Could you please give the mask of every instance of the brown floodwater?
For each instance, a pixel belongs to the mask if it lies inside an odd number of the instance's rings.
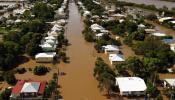
[[[152,5],[154,5],[158,8],[162,8],[164,6],[168,7],[170,9],[175,7],[175,2],[171,2],[156,0],[118,0],[121,1],[130,2],[138,4]]]
[[[60,91],[62,96],[64,100],[106,100],[106,97],[102,95],[104,95],[104,93],[101,93],[97,86],[98,86],[98,82],[96,80],[93,76],[93,72],[94,64],[96,57],[94,56],[95,52],[92,44],[86,42],[83,37],[82,32],[83,28],[83,22],[82,22],[80,14],[79,15],[77,7],[74,2],[73,2],[69,4],[69,18],[67,26],[65,33],[66,37],[68,38],[69,42],[71,45],[67,47],[67,52],[66,50],[67,55],[70,59],[70,62],[66,64],[60,63],[62,64],[58,65],[60,72],[64,72],[65,74],[59,77],[59,84],[61,87]]]

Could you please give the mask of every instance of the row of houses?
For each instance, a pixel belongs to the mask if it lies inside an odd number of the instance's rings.
[[[45,63],[49,63],[54,61],[55,60],[56,60],[57,55],[56,51],[58,43],[57,37],[60,36],[58,35],[64,31],[64,26],[66,23],[66,19],[59,19],[59,20],[51,22],[46,22],[48,23],[52,25],[53,25],[53,26],[50,31],[47,32],[47,36],[43,38],[43,40],[41,42],[40,47],[41,47],[43,52],[36,54],[35,57],[36,62],[40,63],[44,62]],[[65,11],[66,3],[67,5],[67,0],[64,0],[61,7],[58,9],[63,9],[63,13]]]
[[[128,96],[132,95],[139,96],[144,95],[146,94],[147,86],[145,82],[142,78],[138,77],[116,77],[116,83],[115,83],[118,88],[120,92],[120,95],[124,96]],[[84,13],[83,16],[85,17],[84,15],[91,15],[90,21],[93,23],[90,27],[90,28],[95,35],[96,37],[96,39],[100,39],[104,34],[108,34],[109,36],[109,31],[107,30],[105,30],[105,28],[94,22],[96,22],[96,21],[92,19],[97,19],[105,21],[108,21],[110,17],[112,21],[113,20],[119,19],[119,20],[121,24],[124,20],[124,17],[127,17],[123,14],[114,14],[115,10],[109,9],[111,8],[106,8],[108,11],[110,15],[111,16],[100,16],[96,15],[92,16],[91,13],[92,12],[86,11],[86,10],[84,6],[83,7],[81,2],[80,2],[77,4],[81,6],[81,8],[84,8]],[[124,56],[120,53],[120,49],[119,46],[113,45],[104,45],[106,46],[102,46],[102,51],[103,49],[104,53],[108,55],[110,63],[113,65],[118,64],[116,63],[124,62],[125,60]],[[152,36],[160,37],[162,36],[166,36],[166,34],[159,32],[155,29],[148,27],[142,23],[138,25],[138,30],[145,30],[146,33]],[[164,87],[175,87],[175,79],[164,79],[163,82]],[[116,37],[116,39],[119,39],[119,37]],[[117,15],[117,19],[116,17]]]
[[[125,61],[125,60],[124,56],[120,53],[120,50],[118,46],[114,45],[104,45],[106,46],[102,46],[102,51],[103,49],[104,53],[109,55],[109,60],[112,65],[114,65],[121,62]],[[95,34],[97,40],[98,39],[99,39],[105,34],[109,35],[109,31],[104,28],[101,26],[97,24],[92,24],[90,28],[91,28],[91,29],[96,35]]]

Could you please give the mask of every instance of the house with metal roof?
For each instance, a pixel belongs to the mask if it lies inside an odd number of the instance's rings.
[[[125,60],[124,56],[120,54],[109,54],[109,60],[112,66],[113,65],[114,65],[121,62],[124,62]]]
[[[10,98],[14,100],[14,99],[16,100],[16,99],[20,100],[18,99],[27,100],[35,100],[33,99],[37,100],[41,100],[43,99],[44,91],[46,86],[46,82],[34,81],[29,81],[22,80],[18,81],[14,88],[12,90]]]
[[[55,57],[56,57],[56,52],[46,52],[42,53],[38,53],[36,56],[35,54],[35,58],[36,62],[43,62],[48,63],[53,62]]]
[[[102,46],[102,48],[106,54],[115,54],[120,52],[118,51],[120,51],[118,46],[114,45],[105,45],[107,46]]]
[[[120,95],[125,96],[133,95],[137,96],[144,95],[146,92],[147,87],[143,79],[142,79],[138,77],[117,77],[116,80],[116,87],[117,85],[120,91]]]
[[[175,87],[175,78],[167,78],[169,79],[164,79],[164,87],[167,87],[170,88],[168,87],[173,88]]]

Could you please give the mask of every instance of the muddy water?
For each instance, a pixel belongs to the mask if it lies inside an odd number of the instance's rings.
[[[154,5],[158,8],[162,8],[164,6],[168,7],[170,9],[174,7],[175,7],[175,2],[171,2],[156,0],[120,0],[118,1],[123,1],[135,3],[140,4],[153,5]]]
[[[68,21],[69,21],[65,33],[71,45],[67,47],[67,54],[70,58],[70,63],[66,64],[63,64],[59,65],[60,72],[64,72],[66,74],[59,77],[59,84],[61,87],[60,92],[61,90],[61,96],[62,94],[64,100],[106,100],[106,99],[97,87],[98,83],[97,82],[93,76],[93,72],[94,64],[96,57],[92,56],[94,55],[94,50],[92,44],[90,44],[86,43],[81,33],[83,29],[83,23],[79,14],[78,11],[77,7],[74,2],[69,4],[69,8],[70,12],[69,17],[70,17]]]

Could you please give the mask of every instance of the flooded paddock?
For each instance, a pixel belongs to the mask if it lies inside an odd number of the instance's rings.
[[[93,76],[93,73],[94,63],[96,59],[95,54],[94,48],[92,44],[86,42],[83,37],[82,32],[83,28],[83,22],[81,21],[81,17],[79,13],[78,14],[78,9],[74,2],[71,2],[69,5],[69,18],[65,34],[69,41],[70,45],[70,46],[67,47],[67,55],[70,59],[70,62],[66,64],[57,65],[59,66],[60,72],[64,73],[64,75],[60,76],[59,80],[59,84],[61,87],[60,91],[62,96],[64,100],[106,100],[106,98],[100,91],[97,86],[98,86],[98,82],[96,80]]]

